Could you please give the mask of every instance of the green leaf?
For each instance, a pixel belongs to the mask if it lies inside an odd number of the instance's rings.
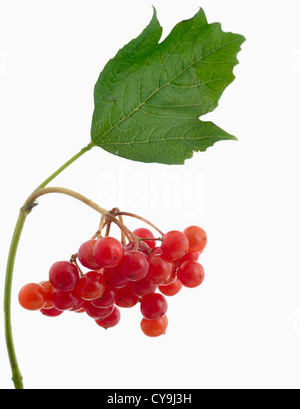
[[[164,41],[159,43],[162,33],[155,10],[151,22],[140,35],[125,46],[107,64],[100,75],[94,90],[95,109],[93,116],[91,134],[93,144],[98,146],[113,154],[137,161],[170,164],[183,164],[186,159],[192,157],[194,151],[204,151],[218,141],[237,139],[210,122],[201,121],[199,117],[215,109],[222,94],[227,86],[234,80],[233,69],[238,62],[236,57],[245,38],[241,35],[223,32],[219,23],[208,24],[202,8],[192,19],[183,21],[176,25]]]

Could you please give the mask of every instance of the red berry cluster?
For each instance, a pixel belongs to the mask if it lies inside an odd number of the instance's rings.
[[[197,261],[207,242],[206,232],[198,226],[189,226],[183,232],[174,230],[163,235],[160,246],[156,246],[156,240],[151,231],[145,228],[136,229],[132,234],[140,239],[123,244],[114,237],[107,236],[86,241],[80,247],[77,254],[69,261],[60,261],[53,264],[50,269],[48,281],[27,284],[19,291],[19,303],[27,310],[40,310],[45,316],[52,317],[57,316],[68,310],[80,313],[84,312],[95,320],[96,324],[106,329],[117,325],[120,320],[120,308],[129,308],[135,306],[139,301],[142,316],[141,329],[147,336],[154,337],[164,334],[168,324],[166,313],[168,308],[168,304],[165,296],[173,296],[179,292],[183,286],[191,288],[198,287],[204,280],[204,271],[202,265]],[[89,271],[83,274],[76,260]]]

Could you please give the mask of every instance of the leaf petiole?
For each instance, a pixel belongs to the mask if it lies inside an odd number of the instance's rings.
[[[42,183],[38,186],[38,188],[33,192],[36,192],[44,188],[63,171],[73,163],[84,154],[90,150],[95,146],[93,142],[91,142],[79,152],[75,155],[50,176]]]

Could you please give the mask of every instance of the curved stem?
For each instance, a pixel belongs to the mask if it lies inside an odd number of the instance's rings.
[[[12,278],[13,268],[14,270],[15,259],[19,242],[26,218],[26,214],[21,210],[16,224],[10,248],[7,265],[5,282],[4,299],[4,305],[5,333],[7,349],[12,371],[12,379],[14,383],[16,389],[23,389],[22,376],[18,364],[15,351],[12,334],[11,317],[11,298]]]
[[[139,238],[135,235],[124,225],[117,219],[115,218],[114,217],[111,221],[117,225],[124,234],[128,241],[135,240],[139,240]]]
[[[117,216],[122,215],[132,217],[142,221],[146,223],[156,230],[158,232],[163,236],[164,234],[161,230],[152,223],[146,219],[138,215],[132,213],[126,212],[116,212],[115,215]]]
[[[48,187],[35,192],[28,198],[23,208],[26,213],[27,209],[31,209],[37,199],[42,196],[51,193],[62,194],[73,197],[74,198],[82,202],[95,210],[102,215],[108,213],[108,211],[92,201],[84,196],[76,192],[69,189],[58,187]]]
[[[14,267],[18,246],[27,215],[29,214],[34,206],[34,202],[27,201],[20,211],[13,235],[8,256],[5,280],[4,299],[4,315],[5,335],[8,354],[12,372],[12,379],[16,389],[23,389],[22,376],[18,364],[14,346],[11,321],[11,294],[13,274]],[[57,176],[64,170],[85,153],[91,149],[94,145],[91,143],[70,159],[40,185],[34,192],[38,192],[46,186]]]
[[[122,229],[121,232],[121,242],[124,247],[126,244],[126,237]],[[122,215],[119,215],[118,217],[121,224],[124,224]],[[115,212],[120,212],[120,209],[119,208],[115,208]]]

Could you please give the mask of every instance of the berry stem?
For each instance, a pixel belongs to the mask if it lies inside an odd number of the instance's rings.
[[[127,212],[123,212],[117,211],[115,214],[115,216],[127,216],[135,218],[144,222],[151,226],[153,228],[163,236],[164,234],[161,230],[148,220],[138,215],[131,213]]]
[[[126,237],[122,229],[121,232],[121,242],[124,247],[126,244]],[[119,214],[118,217],[121,224],[125,224],[123,223],[123,219],[122,215]],[[118,208],[114,208],[115,212],[119,212],[120,214],[120,209]]]
[[[144,241],[154,241],[152,240],[157,241],[162,241],[162,238],[161,237],[153,238],[141,238],[143,237],[139,238],[139,240]]]
[[[70,259],[70,262],[74,264],[77,268],[79,272],[80,276],[83,276],[84,274],[81,269],[77,261],[78,255],[78,253],[74,254],[73,254]]]
[[[23,385],[22,376],[18,364],[13,340],[11,320],[11,296],[13,273],[17,251],[21,236],[27,216],[29,215],[37,203],[28,199],[20,210],[16,225],[14,231],[10,246],[7,262],[4,293],[4,320],[6,344],[12,373],[12,380],[16,389],[24,389]],[[85,153],[90,150],[95,145],[91,143],[75,155],[42,183],[34,192],[38,192],[45,187],[56,177]]]
[[[113,222],[117,225],[124,234],[128,241],[135,240],[139,240],[139,238],[132,233],[125,225],[115,218],[113,218],[112,221]]]
[[[108,237],[110,232],[111,225],[111,221],[109,221],[106,226],[105,237]]]
[[[106,224],[105,216],[106,215],[102,214],[98,230],[96,233],[97,234],[93,237],[95,238],[103,233],[102,232],[102,231]]]
[[[11,300],[12,278],[16,255],[18,246],[20,239],[21,234],[25,223],[26,217],[24,213],[21,208],[15,228],[9,252],[7,264],[5,283],[4,296],[4,315],[5,333],[7,349],[12,372],[12,380],[15,386],[15,389],[23,389],[22,376],[18,364],[13,341],[11,321]]]
[[[91,238],[91,240],[93,240],[97,238],[101,233],[98,229],[97,231]]]
[[[27,200],[24,206],[24,211],[26,212],[28,211],[26,210],[31,208],[33,204],[36,205],[36,200],[40,197],[44,195],[54,193],[58,194],[62,194],[73,197],[74,198],[82,202],[92,208],[98,212],[103,215],[104,215],[109,212],[108,211],[92,201],[79,193],[76,192],[69,189],[58,187],[47,187],[33,193]]]

